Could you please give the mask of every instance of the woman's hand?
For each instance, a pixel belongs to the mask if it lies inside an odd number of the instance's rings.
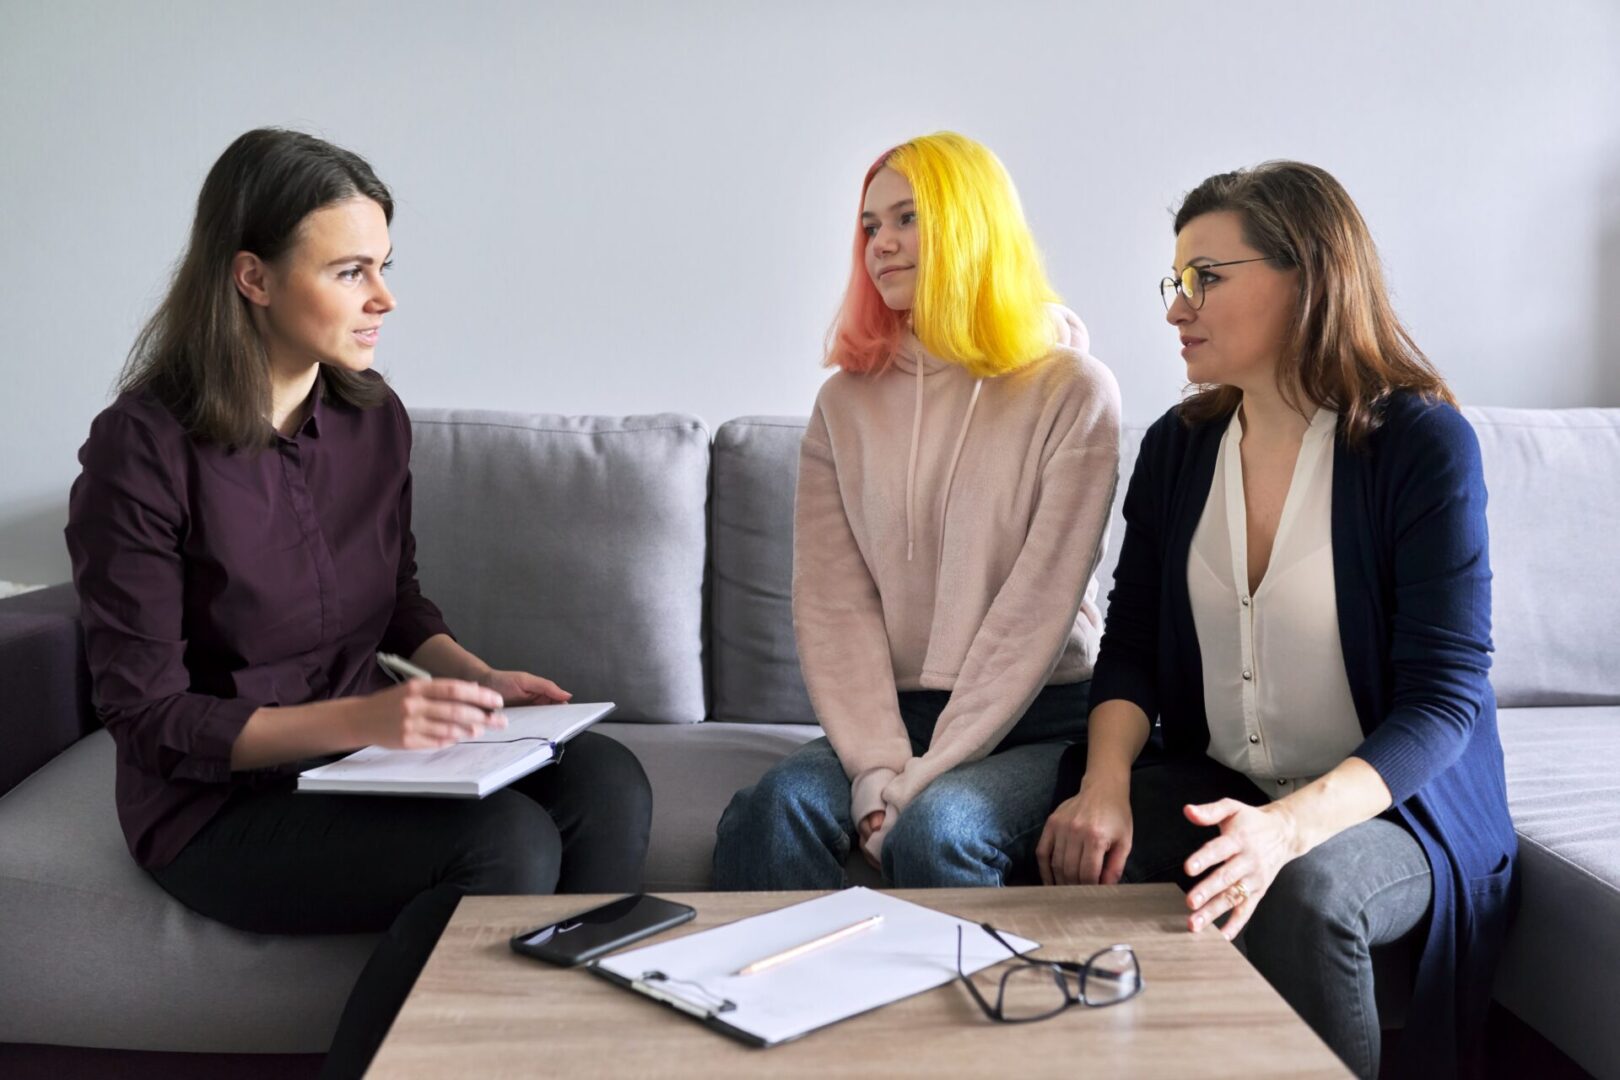
[[[1048,818],[1035,852],[1043,884],[1116,884],[1120,879],[1131,847],[1133,822],[1130,806],[1128,772],[1120,779],[1087,772],[1076,795],[1060,804]]]
[[[885,810],[879,809],[867,814],[857,825],[860,851],[864,858],[873,868],[881,873],[881,866],[878,860],[868,850],[866,845],[872,835],[883,827],[886,815]]]
[[[1213,803],[1183,807],[1187,819],[1195,824],[1220,827],[1221,835],[1207,842],[1190,856],[1184,866],[1189,878],[1205,873],[1188,894],[1189,930],[1199,931],[1227,912],[1232,913],[1220,931],[1229,942],[1240,932],[1284,865],[1304,852],[1294,814],[1280,802],[1257,808],[1233,799],[1223,799]]]
[[[505,706],[513,707],[535,705],[558,704],[571,700],[572,694],[563,690],[550,680],[527,672],[490,670],[478,679],[479,684],[494,690],[501,695]]]
[[[508,721],[499,711],[503,703],[497,691],[468,681],[452,679],[413,679],[393,687],[354,700],[357,706],[352,723],[355,746],[375,745],[393,749],[436,749],[479,736],[486,728],[504,729]]]

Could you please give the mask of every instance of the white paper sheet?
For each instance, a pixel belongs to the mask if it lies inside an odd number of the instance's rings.
[[[655,970],[668,977],[651,985],[701,1006],[721,997],[737,1005],[717,1018],[774,1044],[957,979],[957,926],[963,927],[963,970],[970,974],[1012,958],[1006,949],[974,923],[865,888],[857,887],[664,943],[624,952],[598,961],[599,966],[628,980],[639,981]],[[734,975],[742,966],[850,925],[874,914],[883,915],[882,924],[757,974]],[[1003,932],[1008,942],[1023,953],[1039,947],[1036,942]]]

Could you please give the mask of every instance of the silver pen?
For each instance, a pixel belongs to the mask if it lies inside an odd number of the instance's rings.
[[[396,682],[403,682],[409,679],[433,680],[431,673],[395,654],[380,651],[375,655],[379,664]],[[492,716],[500,711],[498,708],[488,708],[481,705],[473,705]]]
[[[425,670],[394,654],[379,651],[376,655],[378,663],[391,677],[400,682],[410,679],[421,679],[432,680],[433,676]]]

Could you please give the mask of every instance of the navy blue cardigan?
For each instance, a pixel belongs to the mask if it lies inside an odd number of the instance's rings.
[[[1407,1023],[1396,1052],[1399,1071],[1436,1079],[1476,1067],[1493,974],[1509,919],[1517,844],[1507,807],[1503,762],[1488,674],[1491,616],[1485,488],[1476,434],[1457,410],[1402,392],[1383,405],[1383,423],[1357,451],[1336,441],[1332,493],[1332,546],[1343,660],[1365,739],[1354,752],[1376,769],[1394,795],[1394,817],[1420,841],[1432,868],[1434,897]],[[1229,416],[1188,427],[1172,409],[1146,432],[1123,506],[1126,528],[1090,700],[1128,699],[1159,722],[1166,755],[1203,755],[1209,744],[1200,652],[1186,583],[1190,543],[1213,483],[1216,455]]]

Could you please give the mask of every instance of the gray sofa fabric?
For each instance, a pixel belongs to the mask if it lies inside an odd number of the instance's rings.
[[[86,736],[0,800],[0,1041],[132,1049],[272,1053],[324,1052],[350,988],[376,941],[373,935],[284,937],[244,933],[194,913],[171,898],[129,856],[112,801],[115,750],[105,731]]]
[[[8,605],[0,618],[0,647],[7,657],[3,698],[0,709],[23,721],[0,723],[0,794],[4,794],[45,763],[98,727],[91,705],[91,686],[78,622],[59,613],[15,611]]]
[[[1596,1076],[1620,1077],[1620,1024],[1616,1024],[1616,998],[1620,993],[1620,707],[1612,706],[1507,709],[1500,714],[1512,816],[1520,838],[1521,903],[1495,983],[1496,998]]]
[[[791,612],[792,533],[798,450],[805,424],[802,418],[746,417],[724,423],[714,435],[711,500],[712,587],[710,601],[714,718],[721,721],[816,723],[796,655]]]
[[[709,722],[693,727],[608,723],[595,727],[629,747],[643,764],[652,787],[654,812],[644,887],[654,891],[695,891],[710,887],[715,826],[734,792],[755,782],[774,762],[822,733],[818,726],[799,724],[748,724]]]
[[[1469,408],[1464,411],[1478,435],[1487,481],[1491,557],[1494,655],[1491,678],[1499,703],[1510,707],[1620,703],[1620,664],[1615,657],[1620,631],[1613,586],[1620,569],[1620,410]]]
[[[422,592],[439,604],[457,637],[496,667],[531,669],[552,678],[582,701],[613,700],[618,721],[698,722],[706,716],[702,655],[709,437],[701,421],[676,414],[621,418],[583,418],[469,410],[413,409],[414,527]]]

